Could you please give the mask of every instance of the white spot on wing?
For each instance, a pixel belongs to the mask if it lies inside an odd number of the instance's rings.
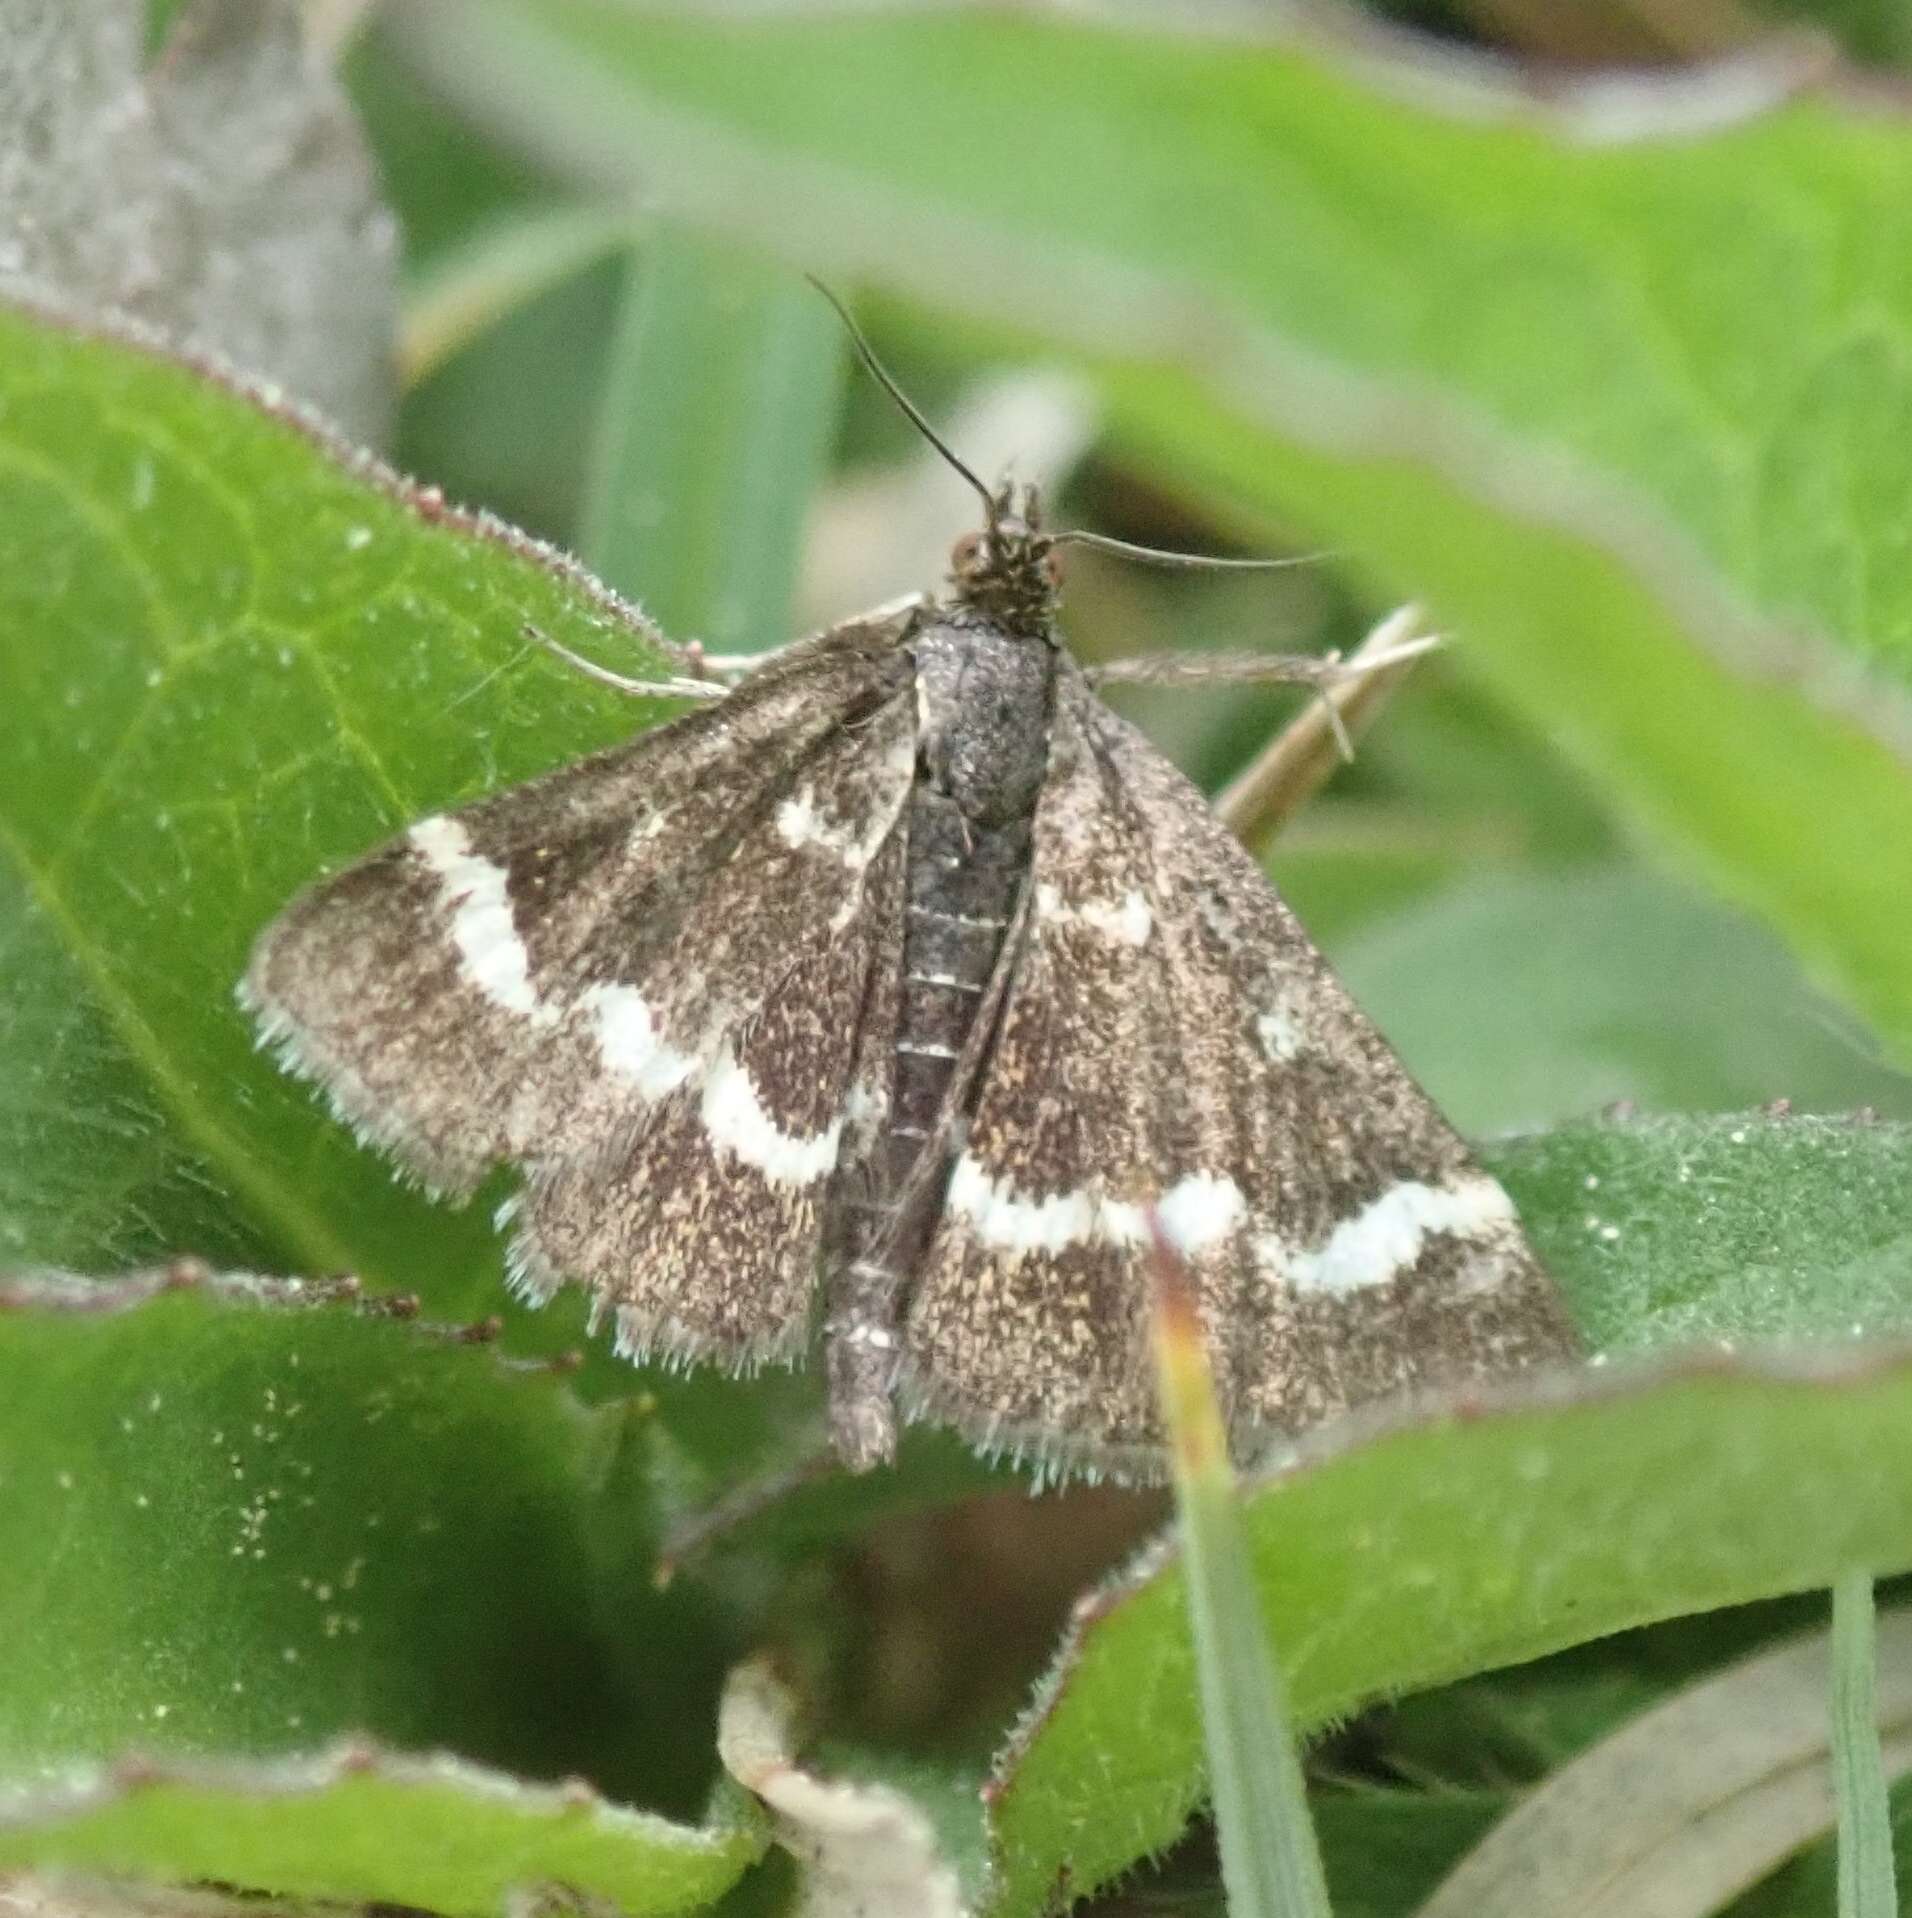
[[[1086,1187],[1036,1198],[1018,1193],[1006,1179],[993,1179],[981,1162],[965,1152],[956,1161],[948,1190],[947,1208],[966,1220],[977,1239],[990,1248],[1020,1256],[1036,1252],[1054,1254],[1075,1245],[1098,1244],[1133,1249],[1149,1243],[1148,1208],[1143,1203],[1108,1198]],[[1185,1256],[1193,1257],[1227,1240],[1245,1215],[1246,1203],[1240,1188],[1228,1176],[1197,1172],[1176,1182],[1157,1199],[1154,1212],[1169,1243]]]
[[[637,988],[626,984],[599,984],[588,988],[578,1001],[592,1016],[600,1058],[607,1070],[629,1081],[645,1099],[657,1100],[695,1076],[701,1067],[695,1056],[682,1053],[665,1042],[649,1004]]]
[[[1052,1253],[1088,1241],[1096,1225],[1097,1196],[1083,1188],[1033,1199],[1016,1194],[1007,1181],[993,1179],[981,1162],[966,1153],[958,1157],[947,1192],[946,1209],[965,1218],[980,1241],[991,1248],[1022,1255],[1038,1251]]]
[[[1157,1215],[1166,1238],[1183,1255],[1193,1257],[1212,1246],[1225,1242],[1241,1222],[1247,1208],[1243,1194],[1232,1178],[1203,1173],[1187,1176],[1165,1191],[1157,1205]]]
[[[407,838],[439,881],[441,901],[451,913],[451,934],[465,978],[494,1005],[543,1025],[555,1020],[557,1010],[543,1002],[530,977],[529,954],[515,927],[507,891],[507,876],[503,868],[474,852],[464,828],[454,819],[433,815],[412,825]]]
[[[779,834],[793,849],[816,848],[837,857],[851,873],[861,873],[878,854],[892,829],[914,767],[915,743],[906,731],[892,745],[884,768],[888,790],[881,792],[881,803],[874,803],[868,816],[858,821],[835,818],[818,807],[813,786],[806,784],[779,805],[774,819]],[[872,790],[873,802],[879,791]]]
[[[844,1119],[840,1116],[821,1133],[805,1136],[785,1132],[766,1111],[748,1071],[726,1043],[715,1058],[704,1085],[700,1115],[711,1140],[762,1172],[774,1183],[803,1185],[814,1181],[834,1168]]]
[[[1057,887],[1045,882],[1037,887],[1037,912],[1039,919],[1051,924],[1084,926],[1122,944],[1141,946],[1150,938],[1154,916],[1147,900],[1138,889],[1131,889],[1118,901],[1092,899],[1066,905]]]
[[[1396,1184],[1335,1228],[1323,1245],[1311,1251],[1290,1252],[1277,1241],[1262,1240],[1258,1249],[1296,1291],[1342,1294],[1389,1281],[1418,1262],[1428,1238],[1442,1233],[1474,1238],[1516,1224],[1516,1213],[1504,1190],[1486,1175],[1472,1174],[1448,1186],[1409,1180]]]
[[[1270,1061],[1281,1063],[1294,1058],[1303,1049],[1304,1041],[1300,1025],[1286,1008],[1278,1007],[1260,1014],[1256,1021],[1256,1033],[1265,1054]]]

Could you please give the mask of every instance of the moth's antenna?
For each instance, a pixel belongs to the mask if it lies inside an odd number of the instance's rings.
[[[807,272],[805,278],[835,311],[846,330],[861,363],[923,437],[976,492],[992,525],[998,512],[998,502],[987,486],[939,435],[879,359],[842,299],[822,280]],[[1273,571],[1309,564],[1332,556],[1324,552],[1277,558],[1249,558],[1188,554],[1141,545],[1108,535],[1077,529],[1051,535],[1051,545],[1077,544],[1119,555],[1138,562],[1170,569],[1228,571]]]
[[[1075,529],[1057,533],[1051,537],[1054,545],[1076,544],[1108,552],[1143,563],[1170,569],[1195,570],[1274,571],[1310,564],[1332,557],[1327,551],[1275,558],[1239,557],[1189,554],[1137,544],[1108,535]]]
[[[998,512],[997,501],[981,480],[943,440],[878,359],[844,302],[818,277],[806,273],[805,278],[831,304],[848,333],[860,361],[929,444],[979,494],[992,525]]]

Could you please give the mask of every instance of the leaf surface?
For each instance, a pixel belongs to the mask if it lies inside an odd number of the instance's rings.
[[[691,1812],[711,1779],[706,1720],[732,1641],[708,1594],[652,1589],[651,1414],[639,1403],[586,1413],[551,1368],[514,1365],[432,1329],[354,1310],[327,1289],[240,1278],[181,1285],[25,1278],[0,1289],[0,1632],[11,1651],[0,1707],[0,1859],[461,1911],[495,1911],[510,1884],[565,1881],[651,1912],[716,1895],[761,1848],[750,1827],[700,1830],[620,1808],[599,1793]],[[534,1782],[591,1779],[565,1796]]]
[[[607,1804],[582,1786],[542,1787],[446,1758],[403,1758],[355,1745],[308,1760],[202,1766],[138,1765],[16,1800],[0,1818],[0,1862],[36,1871],[68,1870],[178,1886],[209,1882],[323,1900],[405,1904],[472,1918],[492,1918],[518,1895],[552,1886],[613,1901],[618,1910],[644,1916],[704,1909],[738,1880],[761,1846],[748,1828],[704,1831]]]
[[[1572,1122],[1624,1100],[1650,1111],[1731,1111],[1786,1098],[1800,1111],[1839,1112],[1867,1105],[1895,1118],[1912,1118],[1912,1078],[1879,1060],[1869,1033],[1804,981],[1794,957],[1759,923],[1639,866],[1611,864],[1469,872],[1422,902],[1401,908],[1337,948],[1337,971],[1451,1120],[1469,1135],[1535,1130]]]
[[[492,1309],[497,1243],[481,1208],[455,1214],[393,1184],[312,1096],[259,1056],[231,994],[254,936],[300,887],[418,816],[621,736],[646,714],[529,645],[524,624],[638,673],[663,659],[645,628],[553,555],[491,524],[466,521],[254,402],[156,354],[0,309],[0,616],[11,639],[0,658],[0,692],[24,719],[0,805],[0,933],[12,987],[0,1027],[0,1245],[9,1261],[104,1269],[183,1252],[296,1271],[350,1270],[416,1291],[447,1316]]]
[[[1490,1153],[1596,1349],[1612,1354],[1711,1341],[1713,1356],[1613,1364],[1567,1387],[1500,1390],[1379,1432],[1345,1427],[1244,1493],[1256,1580],[1298,1723],[1317,1726],[1391,1693],[1427,1687],[1650,1621],[1823,1585],[1851,1563],[1889,1572],[1912,1566],[1912,1486],[1897,1465],[1912,1440],[1912,1248],[1902,1202],[1912,1171],[1912,1128],[1748,1119],[1575,1128]],[[1201,1738],[1179,1560],[1163,1557],[1110,1587],[1073,1627],[1039,1706],[1000,1762],[992,1813],[1001,1869],[993,1912],[1035,1913],[1063,1868],[1080,1894],[1163,1846],[1204,1792]],[[1841,1323],[1881,1340],[1799,1359],[1727,1356],[1720,1344],[1824,1336]]]

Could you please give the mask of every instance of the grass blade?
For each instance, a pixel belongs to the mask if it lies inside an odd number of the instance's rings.
[[[1178,1260],[1163,1246],[1156,1260],[1155,1340],[1160,1391],[1173,1446],[1175,1481],[1218,1841],[1231,1918],[1329,1918],[1328,1897],[1305,1788],[1237,1514],[1234,1483],[1192,1291]]]
[[[789,606],[806,513],[834,439],[843,358],[841,326],[816,294],[788,271],[720,243],[659,223],[630,255],[623,315],[613,346],[601,436],[584,508],[580,544],[588,565],[610,583],[640,600],[673,638],[703,640],[720,650],[755,650],[789,639]]]
[[[1838,1911],[1841,1918],[1897,1918],[1899,1907],[1895,1882],[1891,1821],[1879,1740],[1875,1692],[1876,1640],[1872,1582],[1869,1572],[1855,1571],[1843,1575],[1833,1588],[1832,1754],[1837,1813],[1838,1867]]]
[[[562,205],[499,214],[454,248],[431,258],[405,295],[398,350],[400,381],[406,390],[416,387],[483,333],[542,294],[598,262],[629,241],[635,222],[630,215]]]
[[[1532,1918],[1537,1912],[1587,1918],[1712,1918],[1831,1831],[1835,1821],[1836,1741],[1825,1712],[1829,1635],[1823,1631],[1765,1646],[1675,1690],[1579,1751],[1531,1789],[1452,1869],[1415,1918]],[[1912,1768],[1912,1613],[1888,1614],[1878,1638],[1884,1680],[1873,1757],[1897,1781]],[[1830,1895],[1782,1908],[1829,1910]]]

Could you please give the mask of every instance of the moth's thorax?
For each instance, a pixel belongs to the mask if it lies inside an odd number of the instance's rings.
[[[992,827],[1026,818],[1032,810],[1046,772],[1058,655],[1049,640],[1020,637],[960,605],[938,613],[908,641],[916,666],[919,775],[951,800],[968,821]]]

